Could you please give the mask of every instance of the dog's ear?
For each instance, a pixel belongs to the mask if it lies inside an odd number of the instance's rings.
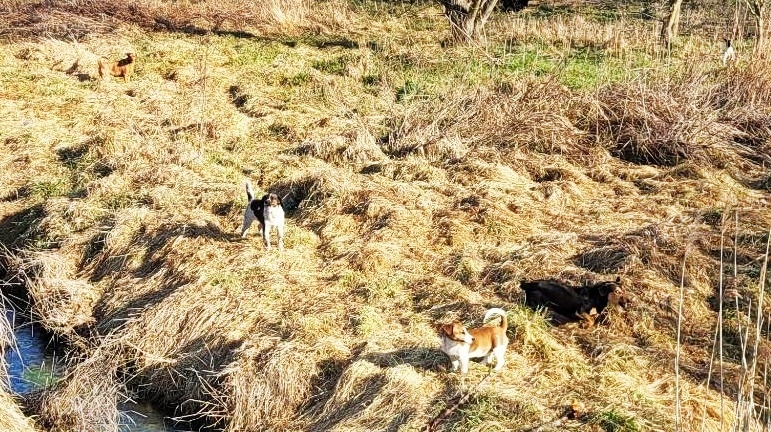
[[[434,326],[435,331],[440,334],[444,333],[444,327],[446,326],[440,323],[435,323]]]
[[[453,332],[453,324],[451,323],[449,324],[437,324],[436,327],[438,333],[449,336],[452,336]]]
[[[621,284],[621,277],[619,276],[617,276],[615,280],[616,285],[617,284]]]

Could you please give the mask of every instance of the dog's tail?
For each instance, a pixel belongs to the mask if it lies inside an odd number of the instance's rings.
[[[245,181],[245,185],[248,201],[249,202],[251,202],[254,198],[254,193],[250,182],[248,179]]]
[[[501,318],[501,323],[500,325],[504,330],[507,329],[507,314],[503,309],[499,308],[492,308],[488,309],[484,317],[483,322],[487,321],[494,315],[499,315]]]

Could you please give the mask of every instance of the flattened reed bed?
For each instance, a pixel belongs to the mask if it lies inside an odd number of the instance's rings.
[[[68,372],[54,387],[27,397],[28,410],[36,413],[35,421],[44,430],[54,432],[104,430],[117,431],[120,420],[117,404],[121,397],[120,392],[121,387],[118,377],[118,370],[122,367],[121,356],[106,352],[101,348],[89,353],[88,357],[68,368]]]

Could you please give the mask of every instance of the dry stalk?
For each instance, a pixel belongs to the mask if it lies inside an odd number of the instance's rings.
[[[680,365],[681,343],[681,332],[683,316],[684,291],[686,271],[686,259],[688,255],[688,245],[686,245],[682,263],[680,288],[679,291],[679,297],[677,323],[677,329],[675,363],[675,426],[677,431],[679,431],[681,427],[681,408],[680,385]]]
[[[430,421],[423,430],[426,432],[435,432],[441,421],[445,419],[462,406],[467,403],[471,396],[477,393],[477,392],[482,385],[492,374],[492,369],[489,369],[487,374],[476,384],[474,388],[461,397],[453,404],[443,410]]]

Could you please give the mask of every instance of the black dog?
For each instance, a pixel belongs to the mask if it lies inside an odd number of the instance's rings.
[[[623,307],[628,303],[620,288],[620,277],[613,282],[601,282],[597,284],[576,287],[554,280],[544,280],[524,281],[520,282],[520,288],[525,291],[525,304],[532,309],[545,308],[549,310],[552,320],[556,324],[562,324],[583,319],[590,326],[594,324],[595,317],[601,314],[609,304]]]

